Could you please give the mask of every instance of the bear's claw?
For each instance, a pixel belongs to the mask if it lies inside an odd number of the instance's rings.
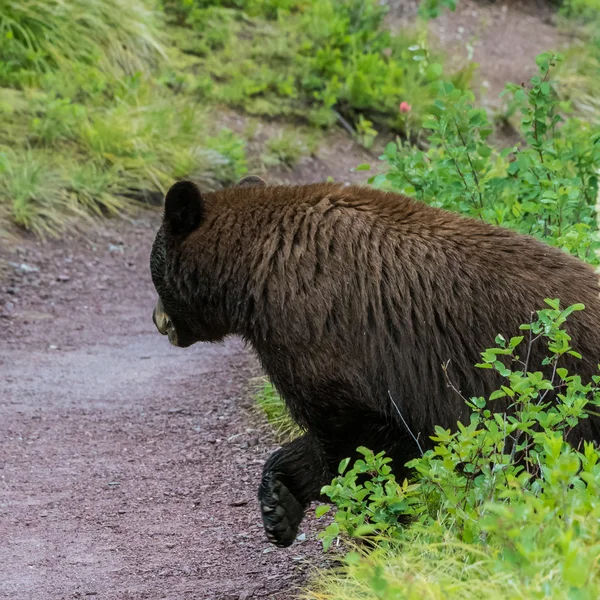
[[[271,474],[266,474],[263,478],[260,491],[260,504],[263,523],[266,535],[270,542],[279,547],[289,547],[294,541],[304,513],[304,508],[285,485]]]

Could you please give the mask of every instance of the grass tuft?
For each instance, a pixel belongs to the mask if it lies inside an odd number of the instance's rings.
[[[519,599],[528,600],[547,597],[568,597],[558,595],[559,588],[568,594],[568,589],[559,584],[560,570],[551,566],[527,581],[523,581],[513,573],[502,571],[492,557],[473,544],[463,544],[449,539],[441,543],[431,543],[424,536],[417,535],[407,541],[392,543],[367,555],[363,550],[357,547],[347,556],[344,566],[327,572],[321,572],[312,583],[312,587],[298,596],[303,600],[389,600],[393,599],[412,600],[482,600]],[[552,589],[552,596],[545,593]]]
[[[75,216],[84,216],[75,199],[67,193],[65,186],[66,182],[63,173],[52,161],[52,157],[43,152],[29,150],[23,155],[8,151],[0,153],[0,203],[8,201],[10,214],[16,224],[33,232],[40,237],[56,234],[64,230],[69,218]]]
[[[304,157],[313,154],[317,146],[316,136],[303,135],[296,129],[284,129],[268,139],[266,143],[266,149],[262,157],[262,160],[265,167],[280,166],[291,168],[299,162]]]
[[[256,402],[259,409],[266,417],[273,430],[278,441],[284,443],[292,440],[303,434],[303,430],[292,419],[283,400],[265,376],[254,379],[251,383],[254,390],[253,397]]]
[[[0,9],[0,53],[4,58],[0,71],[0,85],[28,82],[32,83],[41,74],[58,68],[69,70],[70,65],[75,62],[98,66],[114,75],[132,75],[139,71],[149,71],[165,53],[160,40],[159,20],[156,13],[140,0],[68,0],[4,0]]]

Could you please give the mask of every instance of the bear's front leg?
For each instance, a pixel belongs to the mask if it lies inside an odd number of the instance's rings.
[[[317,442],[308,433],[281,447],[271,455],[264,466],[259,492],[259,499],[262,517],[266,535],[271,542],[280,547],[290,546],[295,539],[306,508],[312,500],[319,498],[321,488],[331,481],[332,477],[325,463],[324,456]]]

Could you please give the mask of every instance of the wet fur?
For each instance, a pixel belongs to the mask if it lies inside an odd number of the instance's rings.
[[[543,307],[544,297],[559,298],[563,307],[581,301],[587,309],[570,317],[567,328],[584,360],[567,359],[563,366],[589,380],[600,358],[598,278],[590,266],[537,240],[424,205],[404,197],[367,188],[320,184],[295,187],[250,185],[203,195],[201,224],[187,236],[172,230],[167,218],[153,250],[153,269],[156,288],[170,314],[189,335],[189,341],[217,341],[230,334],[240,335],[251,344],[294,417],[309,433],[272,455],[265,467],[260,493],[262,509],[276,507],[283,488],[303,507],[318,496],[321,486],[329,481],[339,462],[361,444],[391,454],[398,474],[418,449],[406,425],[426,448],[434,425],[450,427],[468,415],[463,400],[447,386],[441,366],[449,361],[449,377],[465,396],[488,395],[499,383],[493,372],[474,368],[482,350],[493,345],[498,332],[507,338],[519,334],[519,325],[530,320],[532,312]],[[292,542],[300,520],[293,502],[284,503],[281,519],[273,515],[275,509],[264,512],[266,532],[281,546]],[[587,419],[572,433],[571,442],[598,438],[598,420]],[[531,370],[540,368],[545,346],[536,344],[530,360]]]

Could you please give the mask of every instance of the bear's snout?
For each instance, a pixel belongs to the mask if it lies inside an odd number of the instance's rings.
[[[171,320],[164,310],[161,299],[159,299],[156,306],[153,311],[152,318],[157,330],[163,335],[168,335],[170,341],[173,345],[177,345],[177,338],[174,326]]]
[[[172,323],[168,317],[163,311],[159,310],[158,306],[153,309],[152,319],[155,325],[159,332],[163,335],[167,335],[169,327],[171,327]]]

